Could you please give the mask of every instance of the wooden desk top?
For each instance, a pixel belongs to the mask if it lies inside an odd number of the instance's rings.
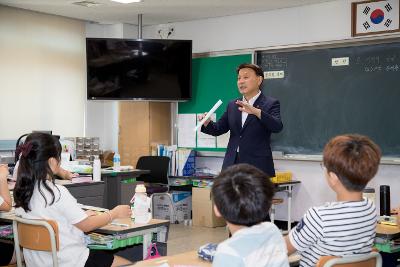
[[[109,224],[105,226],[95,230],[93,232],[105,234],[122,234],[129,233],[135,231],[139,231],[153,228],[161,226],[169,226],[169,220],[151,219],[149,223],[145,224],[135,224],[132,220],[131,218],[125,218],[123,219],[116,219],[112,222],[129,225],[127,226],[121,226]]]
[[[381,234],[395,234],[400,233],[400,226],[394,226],[382,224],[377,223],[376,233]]]
[[[171,267],[175,265],[190,265],[204,267],[208,267],[212,266],[212,263],[203,260],[198,257],[197,251],[192,251],[186,252],[170,256],[161,257],[156,259],[140,261],[130,267],[152,267],[159,266],[167,262]],[[300,257],[297,253],[289,256],[289,262],[291,265],[299,262]]]
[[[199,258],[197,255],[197,251],[188,251],[190,252],[181,253],[176,255],[170,256],[161,257],[156,259],[141,261],[133,265],[130,266],[135,267],[152,267],[161,265],[165,263],[168,263],[171,267],[175,265],[190,265],[204,267],[210,267],[212,264]]]
[[[286,186],[290,185],[299,184],[302,182],[298,180],[290,180],[292,181],[282,182],[274,182],[272,183],[276,186]]]
[[[92,232],[107,234],[120,234],[129,233],[135,231],[139,231],[153,228],[161,226],[169,226],[169,220],[152,219],[149,223],[145,224],[136,224],[129,218],[122,219],[115,219],[113,222],[124,224],[128,225],[128,227],[109,224],[105,226],[95,230]],[[8,222],[12,222],[15,215],[13,208],[11,212],[0,212],[0,221]]]

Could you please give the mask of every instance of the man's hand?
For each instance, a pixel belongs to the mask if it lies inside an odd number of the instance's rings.
[[[207,114],[207,112],[206,112],[202,114],[197,115],[199,116],[198,117],[199,123],[202,119],[203,121],[203,119]],[[206,120],[203,125],[206,127],[209,123],[211,120],[210,118]]]
[[[251,105],[248,103],[244,101],[237,100],[236,103],[239,107],[239,109],[241,112],[245,112],[249,114],[252,114],[256,116],[260,119],[261,119],[261,109],[256,108]]]

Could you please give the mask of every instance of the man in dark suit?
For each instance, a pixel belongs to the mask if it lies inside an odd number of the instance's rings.
[[[270,176],[275,176],[274,166],[270,144],[270,139],[271,133],[276,133],[281,131],[283,127],[280,115],[280,104],[278,100],[264,95],[260,90],[264,77],[262,69],[258,66],[253,64],[241,64],[237,70],[238,77],[237,82],[238,88],[243,97],[229,102],[227,109],[220,119],[216,123],[208,120],[202,126],[201,131],[209,135],[217,136],[230,131],[230,137],[222,168],[225,168],[234,164],[241,163],[248,163],[262,170]],[[203,119],[205,114],[199,115],[199,120]]]

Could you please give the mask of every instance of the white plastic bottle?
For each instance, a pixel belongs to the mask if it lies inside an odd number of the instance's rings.
[[[93,181],[97,181],[95,182],[101,181],[101,163],[98,155],[96,155],[93,162]]]
[[[116,171],[120,171],[120,155],[117,153],[115,153],[113,159],[113,170]]]
[[[152,216],[151,213],[151,201],[149,197],[147,197],[146,190],[145,186],[142,184],[138,184],[135,189],[135,193],[131,201],[133,204],[131,208],[132,210],[132,214],[131,218],[135,221],[135,223],[141,224],[145,224],[149,222],[150,221]]]

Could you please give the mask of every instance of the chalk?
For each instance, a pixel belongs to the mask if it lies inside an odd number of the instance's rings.
[[[195,133],[198,129],[198,128],[202,126],[210,117],[218,108],[223,102],[220,100],[218,100],[216,104],[211,108],[209,112],[207,112],[206,116],[198,123],[194,129]]]

